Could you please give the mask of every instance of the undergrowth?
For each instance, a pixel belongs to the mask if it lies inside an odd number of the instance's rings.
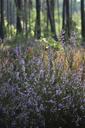
[[[23,45],[23,43],[17,45],[13,47],[5,43],[5,45],[1,45],[0,50],[0,127],[3,128],[85,128],[85,51],[83,48],[71,47],[71,46],[63,48],[61,44],[56,48],[50,46],[48,41],[45,45],[45,40],[40,41],[34,40],[29,40],[27,44]]]

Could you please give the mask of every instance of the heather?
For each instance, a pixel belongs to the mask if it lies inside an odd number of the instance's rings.
[[[24,43],[14,46],[10,47],[9,45],[5,44],[1,44],[0,47],[0,128],[85,128],[85,49],[79,46],[80,47],[70,45],[68,46],[64,46],[57,44],[55,47],[55,41],[53,46],[53,43],[51,39],[47,41],[44,39],[40,40],[40,41],[31,39],[33,40],[28,40],[28,41],[25,45]]]

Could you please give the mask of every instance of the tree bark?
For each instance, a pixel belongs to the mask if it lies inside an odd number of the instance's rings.
[[[1,14],[0,21],[0,37],[2,40],[3,43],[4,35],[4,1],[2,0],[0,2],[0,16]]]
[[[62,18],[63,16],[62,29],[66,30],[67,36],[70,37],[70,15],[69,4],[69,0],[63,0],[63,14]]]
[[[15,0],[17,9],[17,19],[16,23],[17,33],[21,33],[22,31],[21,18],[20,16],[21,8],[22,3],[21,5],[21,0]]]
[[[81,0],[81,33],[83,41],[85,41],[85,17],[84,4],[84,0]]]
[[[40,14],[41,8],[41,1],[40,0],[36,0],[36,17],[35,30],[35,37],[38,39],[40,39],[41,35],[41,18]]]
[[[58,40],[56,32],[55,22],[54,15],[54,7],[55,3],[54,0],[52,0],[48,1],[50,0],[46,0],[47,5],[47,9],[48,17],[50,23],[52,36],[57,42]]]

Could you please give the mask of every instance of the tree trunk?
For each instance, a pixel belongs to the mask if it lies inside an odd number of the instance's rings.
[[[65,12],[66,12],[65,9],[65,0],[63,0],[63,5],[62,18],[62,29],[65,29],[65,20],[66,22],[65,17],[66,19]]]
[[[52,36],[57,42],[58,40],[56,33],[55,21],[54,16],[54,7],[55,3],[54,0],[49,0],[51,1],[47,0],[46,0],[47,6],[48,18],[50,23]]]
[[[83,41],[85,41],[85,18],[84,5],[84,0],[81,0],[81,33]]]
[[[22,32],[21,19],[20,15],[21,9],[21,4],[22,6],[21,1],[22,0],[15,0],[17,9],[17,19],[16,23],[17,33],[21,33]]]
[[[28,4],[29,10],[28,15],[29,19],[28,20],[29,24],[28,22],[29,26],[29,31],[28,29],[30,35],[31,33],[31,16],[32,4],[32,0],[29,0]]]
[[[70,37],[70,15],[69,4],[69,0],[63,0],[63,16],[62,29],[66,30],[67,36]]]
[[[27,38],[28,34],[28,29],[27,25],[28,21],[27,12],[27,6],[28,8],[27,4],[27,0],[24,0],[24,6],[25,18],[25,34]]]
[[[40,39],[41,35],[41,21],[40,23],[41,19],[40,21],[41,17],[40,15],[41,5],[41,1],[40,0],[36,0],[36,17],[35,30],[35,37],[38,39]]]
[[[67,24],[66,28],[67,26],[67,33],[69,38],[70,36],[70,21],[69,8],[69,0],[66,0],[66,24],[67,22],[66,26]]]
[[[59,0],[57,0],[57,4],[58,14],[58,24],[59,22],[58,29],[58,33],[60,33],[60,27],[61,23],[60,16],[60,9]]]
[[[3,43],[4,35],[4,1],[2,0],[0,2],[0,16],[1,14],[0,21],[0,37],[2,40]]]

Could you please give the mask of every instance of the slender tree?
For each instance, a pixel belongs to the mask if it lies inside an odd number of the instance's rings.
[[[29,13],[28,11],[28,16],[29,28],[29,34],[31,34],[31,16],[32,4],[32,0],[29,0],[28,3]]]
[[[25,20],[25,34],[27,38],[27,30],[28,32],[27,24],[28,20],[26,19],[28,19],[27,14],[27,6],[28,8],[27,4],[28,6],[27,0],[24,0],[24,6],[25,18],[24,16]]]
[[[65,0],[63,0],[63,4],[62,17],[62,29],[65,29],[65,23],[66,25],[65,20],[66,22],[65,17],[66,19],[65,12]]]
[[[3,42],[4,36],[4,1],[2,0],[0,0],[0,37],[2,40]]]
[[[20,14],[21,12],[22,4],[21,0],[15,0],[16,4],[17,12],[17,19],[16,23],[17,33],[21,33],[22,31],[21,18]]]
[[[81,0],[81,33],[83,40],[84,42],[85,40],[85,17],[84,4],[84,0]]]
[[[41,0],[36,0],[36,17],[35,30],[35,37],[37,37],[39,39],[41,36],[41,17],[40,13],[41,9]]]
[[[54,15],[54,9],[55,1],[53,0],[46,0],[47,5],[47,9],[48,17],[50,23],[52,36],[57,42],[58,38],[56,32],[55,22]]]
[[[66,0],[66,21],[67,25],[66,23],[67,27],[66,25],[67,29],[67,33],[70,38],[70,19],[69,6],[69,0]]]
[[[70,15],[69,4],[69,0],[63,0],[63,19],[62,28],[65,29],[68,36],[69,38],[70,36]]]
[[[57,4],[58,14],[58,21],[59,25],[58,28],[58,32],[60,32],[60,24],[61,26],[60,21],[60,9],[59,0],[57,0]]]

